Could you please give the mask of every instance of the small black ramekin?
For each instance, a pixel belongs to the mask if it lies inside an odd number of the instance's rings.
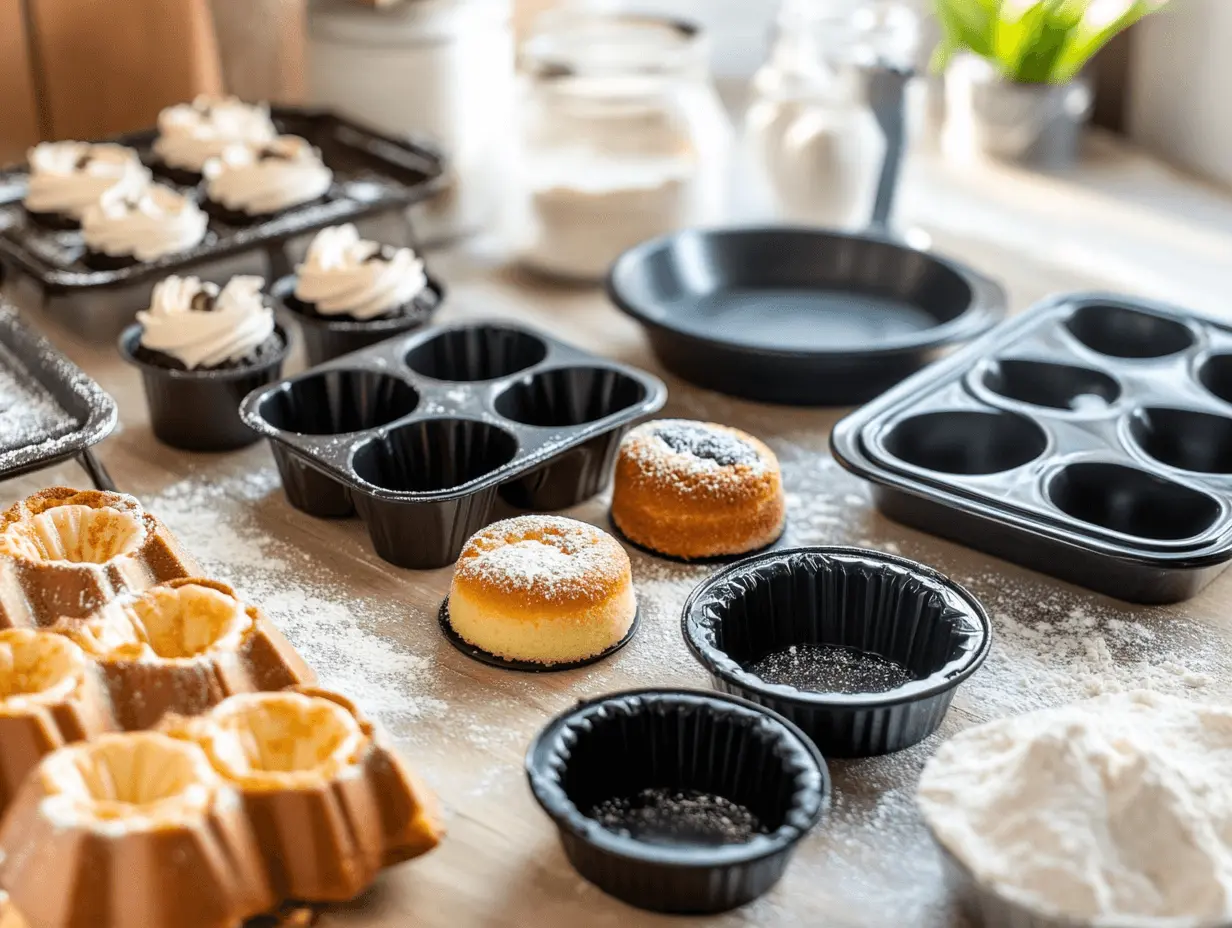
[[[226,451],[242,448],[257,442],[262,437],[244,424],[239,414],[239,406],[248,393],[279,378],[289,347],[288,335],[280,325],[275,329],[283,344],[282,352],[260,365],[218,370],[177,370],[145,362],[134,355],[143,329],[139,322],[124,329],[118,343],[122,358],[141,371],[150,414],[151,427],[156,437],[165,444],[182,450],[208,452]]]
[[[533,795],[557,825],[565,853],[580,874],[606,892],[634,906],[659,912],[705,914],[733,909],[767,892],[781,877],[799,840],[821,819],[829,803],[830,779],[824,760],[800,730],[779,715],[731,696],[689,690],[649,689],[617,693],[584,702],[556,717],[539,734],[528,749],[526,767]],[[710,846],[644,842],[608,829],[585,813],[605,800],[633,795],[651,787],[698,790],[738,802],[774,830],[741,843]]]
[[[348,317],[328,317],[306,310],[306,304],[296,298],[294,292],[296,281],[295,275],[288,275],[276,281],[269,290],[276,304],[298,323],[303,339],[309,366],[314,366],[415,329],[430,321],[444,299],[444,288],[436,281],[430,280],[426,290],[414,299],[406,311],[396,316],[365,320],[359,320]]]
[[[899,751],[925,738],[940,726],[958,685],[982,665],[991,644],[991,626],[985,610],[972,595],[940,573],[918,563],[876,551],[847,547],[821,546],[774,551],[741,561],[701,582],[685,603],[682,620],[684,637],[691,651],[710,673],[715,686],[776,710],[802,728],[828,757],[863,757]],[[801,644],[842,646],[888,658],[908,669],[918,678],[887,692],[863,694],[817,693],[765,681],[744,668],[770,653]]]

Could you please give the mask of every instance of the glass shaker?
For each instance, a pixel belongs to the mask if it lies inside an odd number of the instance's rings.
[[[724,217],[728,170],[733,130],[709,74],[707,41],[699,28],[689,23],[651,16],[585,11],[562,11],[544,16],[521,52],[526,84],[523,92],[517,195],[511,226],[517,257],[525,265],[548,275],[587,281],[600,280],[619,253],[640,242],[683,227],[715,223]]]
[[[753,177],[751,211],[768,213],[779,220],[851,229],[868,223],[885,149],[885,142],[868,102],[867,68],[880,62],[910,68],[918,43],[918,17],[908,3],[883,0],[782,0],[770,57],[754,78],[744,125],[745,154]]]

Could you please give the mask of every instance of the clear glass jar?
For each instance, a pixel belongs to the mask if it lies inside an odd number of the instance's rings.
[[[845,228],[861,227],[867,224],[884,153],[884,139],[867,101],[866,68],[879,61],[910,66],[918,44],[918,18],[908,3],[897,0],[782,0],[770,58],[755,76],[744,126],[745,153],[751,167],[753,195],[749,210],[783,220]]]
[[[709,75],[707,42],[699,29],[687,23],[654,17],[586,12],[563,12],[546,16],[521,51],[526,84],[523,96],[517,198],[511,224],[518,260],[542,273],[579,280],[600,280],[620,252],[640,242],[683,227],[716,223],[724,217],[732,127]]]

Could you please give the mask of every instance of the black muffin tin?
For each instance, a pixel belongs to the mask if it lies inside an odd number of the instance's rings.
[[[663,382],[645,372],[590,354],[522,325],[494,321],[428,327],[333,360],[296,377],[256,390],[245,399],[241,412],[247,425],[269,438],[290,503],[319,517],[346,517],[357,511],[368,527],[377,554],[398,566],[423,569],[444,566],[455,561],[469,536],[490,522],[497,492],[511,505],[527,510],[555,510],[570,507],[598,493],[609,480],[621,438],[637,419],[661,409],[667,395]]]
[[[552,720],[531,743],[525,762],[533,795],[556,824],[565,853],[580,874],[606,892],[634,906],[661,912],[704,914],[733,909],[765,893],[780,879],[799,840],[822,819],[830,799],[830,779],[822,757],[799,729],[780,716],[740,699],[711,693],[669,689],[624,691],[581,703]],[[607,828],[589,814],[603,801],[633,796],[647,788],[695,790],[736,802],[756,815],[767,831],[741,843],[711,844],[647,841]]]
[[[40,335],[25,326],[10,305],[0,298],[0,375],[16,383],[16,390],[0,393],[0,481],[77,457],[98,489],[115,490],[115,485],[89,449],[112,432],[118,419],[114,400]]]
[[[1145,603],[1169,603],[1193,596],[1232,560],[1232,327],[1167,305],[1103,293],[1062,296],[1042,303],[975,343],[907,381],[838,423],[830,439],[835,456],[846,468],[873,482],[877,505],[890,517],[1122,599]]]
[[[746,559],[702,581],[685,603],[682,622],[684,639],[718,688],[774,709],[805,731],[826,756],[860,757],[890,753],[917,743],[939,728],[960,683],[976,671],[988,654],[992,628],[983,607],[969,592],[933,569],[903,558],[860,548],[825,546],[781,550]],[[888,659],[910,671],[915,679],[884,693],[814,692],[764,680],[746,668],[765,656],[800,644],[839,647]]]
[[[302,136],[321,151],[323,161],[334,173],[334,183],[323,199],[242,225],[231,225],[211,215],[205,240],[190,250],[114,270],[93,270],[83,261],[84,247],[80,231],[50,231],[30,219],[21,203],[27,188],[28,171],[25,165],[0,171],[0,263],[33,279],[44,295],[77,293],[151,281],[238,253],[261,249],[271,250],[276,268],[287,264],[279,249],[287,240],[331,226],[406,207],[436,193],[445,181],[443,156],[424,144],[386,135],[325,110],[296,107],[273,107],[270,115],[280,133]],[[152,149],[158,130],[147,129],[108,140],[133,148],[154,173],[155,181],[174,186]],[[201,199],[205,193],[181,187]]]

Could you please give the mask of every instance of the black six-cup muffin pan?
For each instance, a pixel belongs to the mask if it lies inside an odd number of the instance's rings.
[[[1062,296],[1037,306],[945,360],[911,378],[837,424],[830,439],[835,456],[848,469],[873,482],[876,505],[893,518],[1128,601],[1166,604],[1193,596],[1232,561],[1232,327],[1164,304],[1099,293]]]
[[[270,250],[276,273],[286,270],[278,248],[288,240],[330,226],[409,206],[436,193],[446,180],[443,156],[425,143],[389,136],[324,110],[298,107],[273,107],[270,115],[280,133],[302,136],[320,150],[323,162],[334,172],[334,183],[324,198],[242,226],[228,224],[211,215],[205,240],[192,249],[114,270],[94,270],[83,261],[85,249],[80,231],[49,231],[28,218],[22,204],[27,187],[28,170],[24,165],[0,171],[0,262],[28,276],[45,295],[81,293],[146,282],[236,254],[259,249]],[[153,150],[157,129],[147,129],[108,140],[134,149],[160,182],[179,187],[166,174]],[[178,188],[202,199],[203,195],[193,188]]]
[[[455,561],[469,536],[490,522],[497,493],[514,507],[540,511],[565,509],[598,493],[608,481],[621,438],[637,419],[660,410],[666,399],[666,385],[646,372],[587,353],[522,325],[493,321],[428,327],[333,360],[300,375],[254,391],[244,401],[240,414],[250,427],[269,438],[290,504],[318,517],[346,517],[357,511],[367,526],[377,554],[397,566],[419,569],[442,567]]]

